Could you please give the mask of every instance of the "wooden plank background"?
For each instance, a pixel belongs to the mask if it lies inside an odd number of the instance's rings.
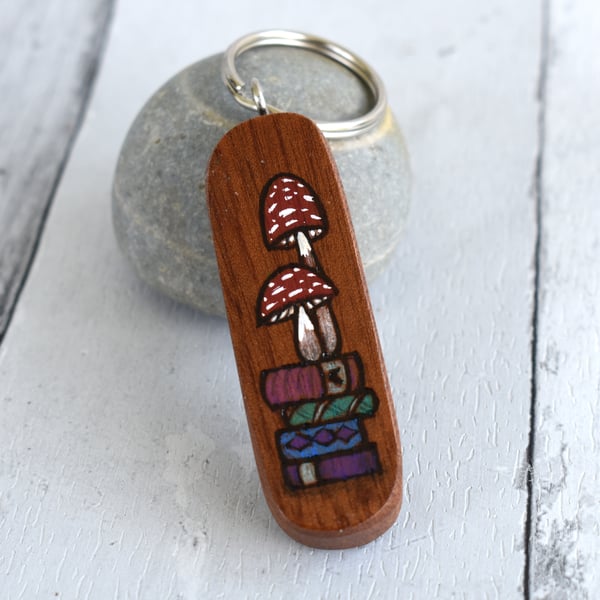
[[[13,2],[3,9],[0,21],[0,54],[3,58],[0,74],[0,203],[0,341],[3,335],[41,233],[48,206],[55,192],[91,90],[106,34],[112,8],[112,0],[95,0],[84,2],[29,0],[25,2]]]
[[[596,46],[600,37],[600,9],[595,3],[572,4],[562,1],[552,3],[549,18],[550,26],[543,154],[540,195],[541,227],[540,236],[536,371],[533,486],[532,490],[531,585],[534,598],[594,598],[600,596],[600,433],[599,407],[600,381],[600,315],[598,311],[600,296],[600,109],[600,63],[595,52],[586,49]]]
[[[6,598],[503,598],[594,598],[600,596],[600,487],[598,258],[600,229],[598,136],[600,7],[594,0],[519,2],[515,0],[361,4],[307,0],[301,8],[236,2],[207,4],[184,0],[121,0],[107,29],[109,2],[53,2],[9,3],[2,16],[1,125],[0,280],[4,315],[12,315],[0,348],[0,575]],[[404,445],[405,502],[397,524],[373,544],[351,551],[318,551],[296,544],[277,528],[266,507],[255,471],[226,324],[164,300],[138,282],[116,247],[111,225],[110,184],[120,145],[136,110],[165,79],[196,59],[222,50],[240,34],[274,25],[313,32],[352,47],[377,68],[387,85],[391,105],[406,134],[414,173],[413,203],[406,234],[386,272],[370,288],[392,386]],[[89,106],[85,105],[94,63],[102,61]],[[31,40],[36,27],[44,32],[38,49]]]

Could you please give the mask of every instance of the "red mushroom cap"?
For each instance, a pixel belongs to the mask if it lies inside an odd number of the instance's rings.
[[[296,313],[297,306],[304,305],[308,310],[329,300],[338,293],[332,282],[312,269],[294,264],[290,264],[273,273],[260,290],[257,307],[259,324],[283,321],[292,317]]]
[[[269,248],[282,247],[295,243],[297,231],[303,231],[308,239],[317,239],[326,233],[327,227],[325,212],[318,196],[309,184],[302,179],[292,174],[279,174],[271,179],[264,187],[261,198],[263,232],[265,243]]]

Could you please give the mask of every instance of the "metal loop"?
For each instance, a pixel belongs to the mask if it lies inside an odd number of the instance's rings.
[[[255,108],[260,115],[264,115],[268,113],[268,107],[265,100],[262,88],[257,78],[252,78],[251,83],[251,88],[252,96],[255,106]]]
[[[360,58],[350,51],[328,40],[303,33],[284,30],[270,30],[250,34],[235,41],[224,53],[222,65],[222,78],[238,103],[246,108],[260,112],[263,108],[268,113],[282,112],[278,108],[265,103],[259,84],[251,90],[252,98],[244,94],[245,83],[240,77],[235,66],[235,59],[248,49],[264,46],[289,46],[311,50],[327,57],[343,65],[359,78],[370,90],[374,98],[374,104],[368,112],[357,118],[341,121],[315,123],[327,138],[336,139],[354,136],[369,130],[379,123],[386,111],[387,105],[385,89],[379,76]],[[254,91],[259,91],[258,97]]]

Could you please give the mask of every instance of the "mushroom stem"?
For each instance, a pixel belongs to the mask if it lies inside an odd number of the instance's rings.
[[[316,260],[312,250],[312,246],[309,240],[303,231],[298,231],[296,239],[301,262],[305,265],[314,268],[318,268]]]
[[[317,308],[315,312],[320,335],[323,346],[323,352],[328,355],[335,354],[339,347],[339,340],[337,332],[337,327],[334,315],[328,304]]]
[[[339,348],[339,343],[336,323],[333,313],[328,305],[324,305],[316,310],[316,315],[320,336],[322,340],[324,353],[329,354],[334,354]],[[301,262],[305,265],[317,269],[319,268],[309,240],[303,231],[297,232],[297,245]]]
[[[296,336],[298,351],[303,358],[308,361],[315,361],[319,359],[322,353],[320,342],[312,321],[302,305],[299,305],[296,323]]]

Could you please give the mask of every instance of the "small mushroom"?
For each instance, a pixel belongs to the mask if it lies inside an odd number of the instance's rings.
[[[337,294],[337,290],[329,280],[323,277],[313,269],[298,265],[291,264],[284,267],[275,272],[261,288],[258,304],[258,324],[271,324],[294,318],[295,328],[295,340],[297,351],[302,358],[308,361],[318,361],[325,352],[324,348],[326,345],[317,332],[311,317],[317,307],[324,306],[330,302],[331,298]]]
[[[265,243],[270,249],[281,249],[296,245],[301,264],[318,270],[319,266],[310,242],[323,236],[327,231],[326,213],[317,194],[307,182],[293,174],[281,174],[269,180],[262,193],[263,231]],[[317,321],[326,354],[333,354],[338,350],[339,344],[335,319],[329,306],[325,305],[316,311]]]

